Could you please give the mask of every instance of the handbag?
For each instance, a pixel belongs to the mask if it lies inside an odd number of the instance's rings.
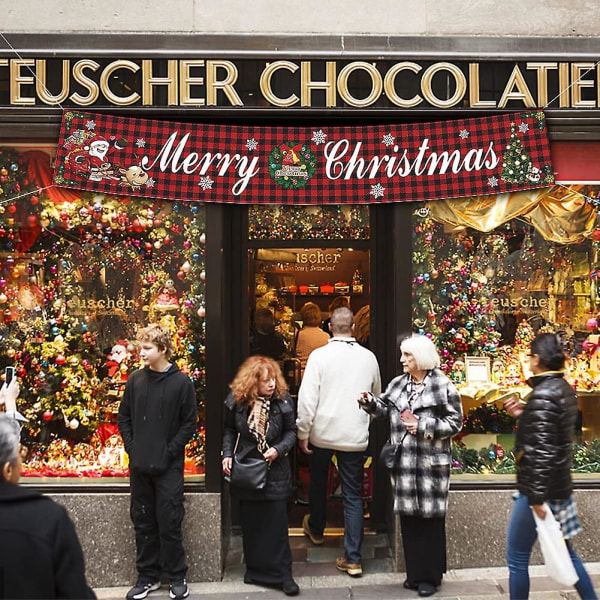
[[[579,578],[576,572],[567,547],[563,538],[561,529],[547,503],[542,504],[546,510],[546,515],[544,519],[540,519],[532,509],[541,549],[544,559],[547,574],[552,578],[561,584],[571,586],[575,584]]]
[[[379,461],[386,469],[393,469],[399,463],[402,449],[402,444],[406,435],[406,431],[398,444],[392,442],[390,438],[383,444],[379,457]]]
[[[231,471],[230,482],[231,485],[239,488],[260,491],[266,487],[269,465],[268,461],[261,457],[245,455],[234,454]]]

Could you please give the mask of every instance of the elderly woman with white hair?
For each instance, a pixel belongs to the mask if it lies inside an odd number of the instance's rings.
[[[433,342],[426,336],[414,335],[405,339],[400,345],[403,374],[393,379],[380,398],[365,393],[357,400],[363,409],[374,416],[387,416],[390,423],[390,436],[386,464],[390,471],[394,497],[394,512],[400,515],[400,519],[407,576],[403,587],[418,591],[419,596],[431,596],[441,584],[446,568],[445,516],[447,511],[451,458],[451,438],[462,429],[462,407],[459,393],[454,385],[440,369],[440,359]]]
[[[25,599],[50,598],[96,599],[95,594],[86,582],[83,552],[73,524],[65,508],[37,492],[19,485],[21,463],[18,420],[0,413],[0,541],[0,598]]]

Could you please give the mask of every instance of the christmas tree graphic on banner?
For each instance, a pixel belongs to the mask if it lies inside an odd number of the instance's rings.
[[[511,130],[510,141],[506,148],[506,152],[503,155],[503,166],[501,174],[501,179],[509,183],[523,184],[529,180],[528,176],[532,168],[531,159],[523,147],[520,139],[516,133],[515,123],[511,121]]]

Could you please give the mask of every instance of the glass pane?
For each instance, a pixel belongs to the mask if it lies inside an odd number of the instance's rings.
[[[598,189],[579,186],[564,189],[558,186],[542,196],[537,196],[524,203],[519,217],[505,220],[498,216],[505,205],[499,200],[487,204],[472,198],[468,206],[458,201],[416,206],[413,219],[413,330],[433,337],[442,358],[442,368],[460,389],[465,413],[465,427],[455,444],[455,468],[456,472],[513,473],[514,420],[503,410],[503,399],[514,394],[524,398],[530,389],[527,385],[529,343],[537,332],[561,332],[570,357],[567,378],[578,391],[581,421],[577,430],[576,464],[580,470],[598,471],[597,451],[600,435],[600,356],[594,351],[600,340],[599,320],[600,226],[596,212]],[[468,225],[488,223],[491,218],[497,219],[496,227],[488,232],[476,230]],[[515,204],[506,214],[515,214]],[[519,201],[512,197],[507,203]]]
[[[251,205],[249,209],[249,239],[265,240],[312,239],[369,239],[369,207],[362,205],[324,206],[259,206]]]
[[[252,320],[249,339],[250,343],[249,354],[265,354],[277,360],[295,357],[300,359],[304,368],[307,356],[295,350],[302,321],[301,308],[309,303],[314,310],[311,314],[311,327],[321,327],[328,332],[327,323],[323,324],[335,307],[349,304],[357,316],[360,309],[369,305],[370,285],[370,252],[349,247],[334,248],[263,248],[249,250],[249,279],[254,284],[250,286],[248,303]],[[368,346],[368,330],[364,338],[356,337],[361,342]],[[360,314],[368,313],[368,307]],[[293,393],[295,387],[290,381]]]
[[[50,173],[50,154],[38,150],[0,149],[0,367],[15,365],[22,386],[17,408],[28,420],[21,435],[27,450],[23,476],[126,476],[128,462],[115,424],[119,403],[129,373],[140,367],[135,339],[137,328],[158,321],[173,332],[176,350],[174,360],[195,382],[199,408],[199,430],[186,450],[186,474],[198,476],[204,472],[204,374],[205,370],[204,301],[204,210],[201,205],[110,196],[53,188],[43,189]]]

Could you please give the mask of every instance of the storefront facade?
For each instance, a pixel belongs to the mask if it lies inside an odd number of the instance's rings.
[[[370,305],[370,345],[379,361],[384,383],[399,373],[397,344],[400,335],[414,330],[435,336],[447,371],[462,389],[467,433],[456,450],[448,531],[451,567],[501,565],[504,528],[490,525],[489,506],[500,523],[510,508],[512,426],[502,414],[502,397],[524,393],[523,353],[533,332],[542,327],[563,332],[573,362],[569,376],[580,393],[581,425],[577,448],[579,501],[590,532],[597,523],[592,509],[598,480],[592,472],[600,426],[596,361],[600,227],[596,222],[600,176],[599,58],[586,40],[540,40],[535,51],[516,52],[514,39],[488,39],[486,49],[468,38],[398,39],[385,44],[374,38],[353,38],[354,51],[339,51],[338,39],[322,38],[316,48],[297,38],[270,39],[260,52],[240,37],[193,38],[167,35],[149,41],[127,36],[85,36],[11,36],[12,48],[0,51],[0,186],[4,322],[2,366],[15,365],[24,384],[20,408],[30,418],[25,483],[55,494],[75,513],[95,585],[126,584],[132,579],[134,551],[127,515],[127,460],[113,426],[120,392],[135,362],[135,328],[155,319],[170,325],[176,338],[178,362],[195,382],[199,404],[199,430],[186,453],[187,542],[192,580],[218,580],[231,520],[228,493],[220,471],[222,401],[235,370],[249,352],[256,308],[272,309],[287,345],[292,347],[298,310],[309,299],[326,313],[333,298],[347,295],[355,312]],[[327,204],[282,206],[202,202],[202,196],[154,200],[139,197],[123,172],[125,195],[113,196],[52,185],[53,163],[63,110],[202,124],[321,128],[442,121],[544,108],[557,184],[511,195],[417,202]],[[372,525],[398,535],[389,507],[385,474],[373,467]],[[493,542],[487,552],[464,533],[465,526],[488,531]],[[581,549],[585,560],[599,560],[600,546],[589,537]],[[375,423],[371,441],[374,455],[386,438],[385,424]],[[97,538],[107,539],[106,551],[98,549]],[[114,139],[110,151],[118,152],[122,140]],[[109,570],[118,555],[120,571]]]

